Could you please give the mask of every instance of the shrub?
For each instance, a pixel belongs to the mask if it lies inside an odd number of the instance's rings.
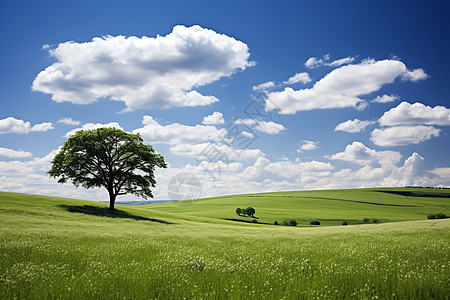
[[[275,220],[274,225],[278,225],[278,222],[276,221]]]
[[[439,213],[437,214],[430,214],[426,217],[429,219],[444,219],[448,217],[443,213]]]
[[[376,224],[380,222],[379,221],[378,219],[373,219],[373,221],[372,222]]]
[[[348,225],[347,221],[345,221],[341,224],[344,226],[347,226]]]
[[[245,213],[248,215],[253,217],[255,213],[255,209],[252,207],[248,207],[245,209]]]
[[[320,222],[316,220],[314,220],[310,222],[310,225],[320,225]]]
[[[439,213],[437,214],[436,215],[436,219],[444,219],[448,217],[443,213]]]
[[[368,218],[364,218],[363,221],[367,223],[368,222],[371,220]]]
[[[285,226],[297,226],[297,221],[294,219],[287,219],[283,222]]]
[[[253,223],[257,223],[259,222],[255,219],[254,219],[250,222]]]

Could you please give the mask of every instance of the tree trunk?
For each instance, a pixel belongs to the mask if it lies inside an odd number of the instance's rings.
[[[109,191],[110,202],[109,209],[110,210],[114,210],[114,206],[117,195],[115,194],[113,193],[115,192]]]

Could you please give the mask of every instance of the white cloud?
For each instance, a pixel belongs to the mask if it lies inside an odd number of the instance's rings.
[[[332,160],[341,160],[350,162],[355,163],[361,165],[371,165],[375,164],[386,165],[394,165],[398,163],[401,158],[401,153],[394,151],[378,151],[368,148],[364,144],[360,142],[355,141],[351,144],[346,146],[345,151],[334,154],[329,158]]]
[[[122,130],[124,129],[116,122],[111,122],[106,124],[96,123],[87,123],[83,125],[82,126],[82,127],[71,130],[65,134],[65,137],[68,138],[75,134],[77,131],[84,130],[94,130],[100,128],[114,128]]]
[[[348,64],[354,61],[355,59],[355,57],[347,57],[345,58],[339,59],[334,61],[330,63],[325,63],[325,65],[333,67],[338,67],[342,65]]]
[[[255,91],[264,91],[268,89],[273,88],[275,85],[273,81],[268,81],[270,82],[266,82],[255,86],[254,85],[252,89]]]
[[[249,166],[248,167],[244,169],[243,174],[245,178],[253,179],[259,177],[264,169],[270,162],[267,158],[263,157],[258,157],[253,165]]]
[[[258,123],[255,127],[258,131],[266,133],[271,135],[278,134],[286,129],[282,124],[279,124],[272,121],[258,121]]]
[[[308,140],[302,140],[303,144],[301,145],[299,149],[296,150],[296,152],[300,153],[305,150],[314,150],[318,148],[318,146],[319,142],[312,141]]]
[[[24,151],[20,151],[0,147],[0,156],[2,156],[12,158],[28,158],[32,157],[32,153]]]
[[[150,37],[118,36],[94,37],[91,42],[79,43],[71,41],[60,44],[48,52],[58,61],[37,74],[31,89],[52,95],[52,99],[57,102],[70,102],[80,104],[89,104],[101,98],[109,97],[113,100],[125,102],[127,110],[208,105],[218,101],[217,97],[201,95],[195,88],[209,84],[223,77],[227,77],[238,71],[254,65],[249,59],[249,49],[246,44],[231,37],[197,26],[187,27],[180,25],[174,27],[172,32],[165,36]]]
[[[383,116],[378,120],[381,126],[410,125],[433,125],[450,126],[450,109],[443,106],[436,106],[433,108],[420,103],[409,104],[408,102],[402,102],[396,107],[391,109],[383,114]]]
[[[373,121],[362,121],[358,119],[353,119],[355,120],[348,120],[337,125],[335,129],[335,131],[343,131],[351,133],[354,133],[359,132],[365,129],[366,127],[376,123]]]
[[[420,68],[419,68],[412,71],[408,71],[403,74],[402,77],[403,80],[408,80],[414,82],[427,79],[429,76],[430,75],[426,74],[424,70]]]
[[[321,66],[325,63],[324,62],[330,59],[330,56],[328,55],[324,55],[322,59],[318,59],[314,57],[310,57],[305,63],[305,65],[306,67],[311,69],[320,67]]]
[[[256,159],[265,155],[263,153],[260,149],[251,149],[247,148],[243,149],[237,149],[227,145],[223,144],[219,144],[210,142],[205,143],[193,144],[177,144],[170,147],[170,151],[174,154],[181,156],[191,157],[197,160],[211,160],[213,157],[215,161],[221,160],[226,163],[237,160],[239,161],[244,160],[249,160]]]
[[[170,124],[165,126],[161,125],[150,116],[144,116],[142,122],[144,127],[133,130],[133,133],[140,133],[145,142],[153,144],[156,143],[161,143],[173,145],[184,144],[188,143],[193,144],[208,141],[220,141],[222,136],[224,135],[225,129],[218,130],[215,126],[205,125],[198,125],[192,126],[175,123]]]
[[[32,132],[45,132],[54,129],[54,127],[52,123],[50,122],[45,122],[43,123],[34,125],[31,129]]]
[[[285,84],[294,84],[300,82],[304,84],[308,83],[312,81],[308,73],[304,72],[300,73],[297,73],[291,77],[286,81],[282,82]]]
[[[72,120],[72,118],[69,118],[65,117],[60,119],[56,122],[58,123],[62,123],[66,125],[72,125],[77,126],[81,124],[81,122],[76,120]]]
[[[383,179],[382,184],[384,186],[400,186],[415,185],[418,183],[418,179],[423,180],[424,179],[419,179],[423,173],[423,164],[424,158],[417,153],[413,153],[404,163],[401,167],[393,169],[390,175]]]
[[[0,134],[17,133],[21,134],[25,134],[29,132],[30,130],[30,122],[26,122],[22,120],[13,118],[14,117],[7,117],[7,118],[0,120]]]
[[[223,118],[223,114],[219,112],[215,111],[213,114],[208,116],[204,117],[202,123],[206,125],[215,125],[222,124],[225,122]]]
[[[266,110],[280,109],[280,114],[293,114],[299,111],[304,111],[316,109],[326,109],[352,107],[356,108],[363,103],[363,109],[365,101],[358,97],[364,95],[380,90],[379,89],[384,85],[392,82],[406,71],[406,67],[402,62],[395,60],[385,60],[381,61],[365,60],[359,64],[353,65],[347,65],[333,70],[320,80],[314,84],[312,88],[308,89],[294,90],[288,86],[282,91],[269,93],[266,103]]]
[[[416,125],[418,126],[398,126],[380,129],[376,129],[372,132],[370,140],[379,146],[385,147],[396,146],[400,146],[412,144],[417,144],[435,137],[439,136],[440,130],[431,126]]]
[[[439,177],[450,181],[450,167],[439,167],[432,170],[427,171]]]
[[[254,128],[261,132],[273,135],[274,134],[278,134],[286,129],[282,124],[279,124],[272,121],[261,121],[254,119],[237,119],[233,122],[236,124],[241,124],[249,126],[253,125],[257,125]]]
[[[327,176],[331,175],[330,171],[335,168],[329,163],[326,163],[313,160],[308,162],[301,162],[283,161],[275,162],[268,164],[264,169],[269,172],[285,178],[292,178],[302,176],[310,176],[312,175],[320,177]]]
[[[380,103],[387,103],[395,101],[399,99],[399,96],[395,95],[381,95],[383,96],[378,96],[372,100],[371,101],[371,102]]]

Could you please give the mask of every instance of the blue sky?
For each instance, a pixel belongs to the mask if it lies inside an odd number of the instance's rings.
[[[0,6],[0,29],[2,40],[0,69],[0,190],[101,200],[107,200],[106,191],[77,189],[69,185],[59,185],[46,175],[53,155],[75,130],[106,126],[119,127],[129,132],[138,132],[169,162],[169,169],[156,171],[155,199],[168,199],[168,183],[178,174],[194,174],[202,184],[202,196],[271,191],[411,185],[450,186],[450,162],[448,158],[450,115],[448,92],[450,60],[450,6],[447,1],[231,1],[217,3],[209,1],[18,1],[1,1]]]

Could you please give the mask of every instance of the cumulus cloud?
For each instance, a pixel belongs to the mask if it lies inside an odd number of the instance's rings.
[[[133,133],[140,133],[145,142],[152,144],[156,144],[160,143],[172,145],[187,144],[187,143],[192,144],[208,141],[220,141],[224,133],[225,129],[218,129],[214,126],[206,125],[198,125],[192,126],[175,123],[167,125],[162,125],[160,124],[150,116],[144,116],[142,123],[144,127],[133,130]]]
[[[87,123],[83,125],[82,126],[82,127],[71,130],[65,134],[65,137],[68,138],[75,134],[77,131],[84,130],[94,130],[100,128],[114,128],[122,130],[124,129],[116,122],[111,122],[106,124],[98,123]]]
[[[286,128],[281,124],[276,123],[272,121],[267,121],[252,119],[237,119],[233,122],[236,124],[243,124],[248,126],[253,125],[255,125],[255,129],[261,132],[266,133],[271,135],[278,134],[285,130]]]
[[[299,149],[296,150],[296,152],[300,153],[305,150],[314,150],[318,148],[318,146],[319,142],[312,141],[308,140],[302,140],[303,144],[301,145]]]
[[[450,182],[450,167],[440,167],[436,168],[432,169],[434,170],[429,170],[428,172],[433,174],[443,179],[449,180]]]
[[[30,122],[26,122],[22,120],[13,118],[14,117],[7,117],[7,118],[0,120],[0,134],[15,133],[21,134],[25,134],[29,132],[31,127]]]
[[[450,126],[450,109],[443,106],[436,106],[433,108],[420,103],[409,104],[408,102],[402,102],[396,107],[391,109],[383,114],[383,115],[379,120],[380,126],[412,125],[433,125]]]
[[[251,149],[247,148],[243,149],[236,149],[229,145],[221,144],[220,143],[206,142],[207,143],[189,144],[177,144],[170,147],[170,151],[175,154],[179,156],[183,156],[195,158],[197,160],[211,160],[213,157],[215,162],[220,160],[225,163],[229,163],[233,161],[247,160],[252,160],[265,155],[260,149]]]
[[[12,158],[28,158],[32,157],[32,153],[24,151],[18,150],[20,151],[0,147],[0,156],[2,156]]]
[[[34,125],[31,129],[32,132],[45,132],[54,129],[54,127],[52,123],[50,122],[45,122],[43,123]]]
[[[376,129],[372,132],[370,140],[379,146],[385,147],[396,146],[400,146],[413,144],[417,144],[435,137],[439,136],[441,130],[431,126],[416,125],[418,126],[398,126],[380,129]]]
[[[268,164],[264,169],[269,172],[285,178],[290,178],[302,176],[309,176],[313,175],[319,177],[328,176],[332,173],[329,172],[335,168],[329,163],[322,162],[313,160],[308,162],[299,162],[285,161],[275,162]]]
[[[32,132],[43,132],[54,129],[54,125],[50,122],[46,122],[38,124],[31,126],[30,122],[25,121],[11,117],[7,117],[7,118],[0,120],[0,134],[16,133],[17,134],[27,134],[31,131]]]
[[[76,120],[72,120],[72,118],[69,118],[65,117],[60,119],[56,122],[58,123],[62,123],[66,125],[70,125],[77,126],[81,124],[81,122]]]
[[[347,57],[345,58],[339,59],[334,61],[330,63],[325,63],[325,65],[333,67],[338,67],[342,65],[348,64],[354,61],[355,59],[355,57]]]
[[[371,102],[378,103],[387,103],[395,101],[399,99],[400,98],[396,95],[381,95],[383,96],[378,96],[372,100],[371,101]]]
[[[358,108],[358,106],[363,105],[360,109],[365,107],[366,101],[358,97],[377,91],[384,85],[392,82],[406,71],[406,67],[402,62],[395,60],[384,60],[380,61],[367,60],[355,65],[347,65],[333,70],[320,80],[314,84],[313,88],[296,90],[287,87],[282,91],[269,93],[266,103],[266,110],[270,111],[275,109],[279,109],[281,114],[293,114],[299,111],[304,111],[316,109],[326,109],[351,107]]]
[[[300,82],[304,84],[308,83],[312,81],[308,73],[304,72],[300,73],[297,73],[291,77],[286,81],[282,82],[285,84],[293,84],[298,83]]]
[[[341,160],[350,162],[355,163],[361,165],[372,165],[376,164],[385,165],[394,165],[398,163],[401,158],[401,153],[394,151],[378,151],[371,149],[367,147],[362,143],[355,140],[352,144],[346,146],[345,151],[334,154],[329,158],[332,160]]]
[[[337,125],[335,129],[335,131],[342,131],[352,133],[363,131],[366,127],[376,123],[373,121],[362,121],[358,119],[353,119],[355,120],[348,120]]]
[[[414,82],[427,79],[429,76],[423,69],[419,68],[412,71],[408,71],[403,74],[402,77],[403,80],[406,80]]]
[[[325,61],[329,60],[330,58],[331,57],[327,54],[328,55],[324,55],[323,58],[319,59],[315,58],[316,57],[311,57],[305,62],[305,66],[308,68],[312,69],[317,68],[323,65]]]
[[[270,82],[266,82],[252,87],[254,88],[251,88],[255,91],[266,91],[266,90],[274,87],[275,85],[273,81],[268,81]]]
[[[223,114],[219,112],[215,111],[212,115],[207,116],[203,118],[202,124],[209,125],[217,125],[222,124],[225,122],[223,118]]]
[[[399,186],[416,185],[420,179],[421,175],[423,175],[423,166],[424,158],[417,153],[413,153],[409,158],[405,160],[404,165],[398,168],[394,168],[389,176],[388,176],[382,181],[382,185],[387,186]]]
[[[88,104],[105,97],[124,102],[128,110],[208,105],[218,101],[217,97],[200,94],[195,88],[209,84],[221,78],[229,76],[255,64],[249,60],[249,47],[244,43],[226,35],[198,26],[187,27],[179,25],[174,27],[171,33],[165,36],[149,37],[134,37],[116,36],[94,37],[91,42],[79,43],[71,41],[60,44],[49,52],[57,61],[38,74],[33,82],[32,89],[51,95],[55,102],[70,102],[78,104]]]

